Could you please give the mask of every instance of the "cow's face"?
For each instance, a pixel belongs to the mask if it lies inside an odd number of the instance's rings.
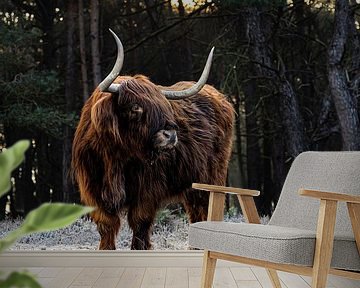
[[[117,118],[119,134],[121,139],[122,145],[128,145],[133,148],[137,149],[141,153],[147,153],[151,151],[161,152],[165,150],[173,149],[176,145],[178,141],[177,134],[177,127],[173,111],[169,102],[157,87],[144,76],[136,76],[120,82],[118,93],[113,93],[114,106],[114,111]]]
[[[210,52],[203,72],[198,82],[191,87],[187,89],[179,91],[169,90],[161,90],[144,76],[126,77],[127,76],[116,79],[120,72],[123,64],[124,56],[123,46],[120,40],[115,33],[110,30],[113,35],[117,45],[117,57],[116,62],[112,70],[108,75],[99,85],[92,98],[91,120],[95,130],[98,134],[105,136],[104,138],[113,139],[128,151],[144,158],[144,153],[156,151],[157,152],[171,149],[175,147],[178,141],[176,132],[177,128],[171,105],[167,99],[176,100],[188,98],[198,93],[205,84],[210,70],[214,47]],[[135,155],[128,155],[131,157]]]

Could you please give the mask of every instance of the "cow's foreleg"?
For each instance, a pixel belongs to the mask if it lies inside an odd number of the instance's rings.
[[[148,250],[152,248],[150,238],[152,230],[152,227],[155,216],[155,211],[152,213],[152,209],[141,211],[137,209],[131,209],[128,213],[128,219],[129,225],[133,232],[133,235],[131,247],[132,250]]]
[[[112,215],[105,212],[99,208],[93,212],[91,216],[93,220],[97,225],[97,228],[101,238],[99,246],[99,250],[115,250],[116,246],[115,244],[117,235],[119,231],[121,222],[120,221],[120,217],[117,215]]]
[[[185,209],[187,213],[189,218],[189,222],[192,223],[203,221],[206,221],[207,217],[207,214],[209,197],[208,193],[201,191],[192,189],[188,189],[185,193],[184,202]]]

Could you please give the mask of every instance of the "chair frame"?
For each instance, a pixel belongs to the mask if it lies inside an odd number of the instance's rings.
[[[325,288],[329,274],[360,280],[360,272],[347,271],[330,267],[332,255],[337,207],[338,202],[346,202],[356,242],[357,248],[360,255],[360,196],[351,195],[320,191],[314,190],[300,189],[299,194],[303,196],[318,198],[320,201],[313,266],[303,266],[299,265],[278,263],[238,256],[206,250],[204,250],[202,274],[201,284],[201,288],[211,288],[213,281],[217,259],[231,261],[265,268],[272,284],[273,288],[281,288],[280,280],[276,271],[281,271],[299,274],[301,275],[312,276],[312,288]],[[195,189],[209,191],[210,195],[209,200],[208,221],[222,221],[224,216],[224,205],[226,193],[236,194],[245,218],[248,223],[260,224],[260,218],[257,211],[253,197],[259,195],[260,191],[245,189],[203,184],[193,183],[192,187]]]

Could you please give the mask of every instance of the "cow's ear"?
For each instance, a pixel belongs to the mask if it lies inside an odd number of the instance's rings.
[[[96,101],[91,110],[91,121],[94,128],[98,133],[110,132],[112,134],[116,137],[118,137],[118,119],[115,114],[113,104],[113,98],[112,100],[113,95],[109,93],[102,93],[105,95]]]

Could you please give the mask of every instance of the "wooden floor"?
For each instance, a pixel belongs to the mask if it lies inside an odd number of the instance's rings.
[[[44,288],[144,288],[200,288],[201,266],[201,254],[197,252],[190,252],[191,257],[172,253],[171,257],[164,254],[140,254],[133,256],[113,256],[99,255],[88,257],[83,252],[72,259],[65,256],[60,257],[48,256],[48,262],[45,255],[34,257],[31,263],[31,254],[21,255],[8,253],[5,258],[1,257],[0,270],[6,273],[16,270],[20,271],[27,270],[35,275]],[[217,268],[214,283],[214,288],[272,288],[270,282],[264,269],[222,261]],[[281,272],[279,274],[283,288],[310,288],[311,278],[302,276]],[[360,281],[351,280],[330,275],[327,288],[360,288]],[[144,262],[138,262],[135,257],[143,258]],[[5,265],[6,262],[13,266]]]
[[[153,266],[155,267],[129,267],[109,268],[87,267],[83,268],[79,267],[29,267],[27,270],[37,276],[38,281],[45,288],[151,288],[196,288],[200,287],[200,282],[201,268],[170,267],[166,268]],[[214,283],[214,288],[272,288],[266,274],[265,269],[254,267],[217,267]],[[310,278],[287,273],[279,272],[283,288],[310,288]],[[336,288],[360,288],[360,282],[337,277],[330,276],[329,282],[327,287]],[[17,270],[20,271],[23,269],[15,268],[6,268],[5,272]]]

